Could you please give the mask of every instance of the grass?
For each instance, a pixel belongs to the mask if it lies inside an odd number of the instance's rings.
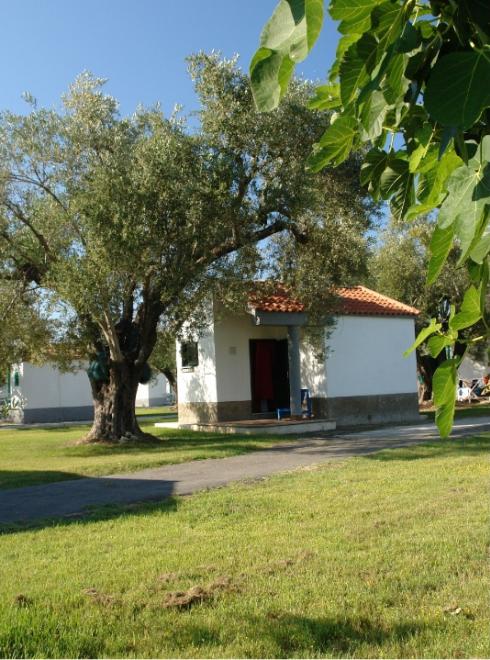
[[[490,403],[485,401],[486,402],[464,403],[456,403],[455,416],[456,419],[483,416],[490,416]],[[420,409],[421,414],[426,415],[433,421],[435,417],[435,408]]]
[[[163,503],[94,511],[90,519],[65,521],[0,536],[0,657],[489,657],[488,490],[490,440],[488,436],[393,450],[266,479],[258,484],[241,484]]]
[[[244,453],[271,446],[282,439],[274,436],[224,436],[219,434],[203,433],[181,430],[154,428],[153,421],[141,424],[142,428],[160,439],[154,444],[128,444],[115,446],[99,445],[76,445],[75,442],[87,432],[88,426],[53,428],[16,429],[0,430],[0,489],[13,488],[76,478],[136,471],[141,469],[207,458],[220,458]]]
[[[136,407],[136,416],[140,418],[151,417],[161,417],[167,421],[177,421],[177,412],[175,406],[160,406],[156,407]]]

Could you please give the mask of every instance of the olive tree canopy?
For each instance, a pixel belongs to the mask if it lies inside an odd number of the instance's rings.
[[[61,111],[32,108],[26,116],[4,112],[0,118],[0,279],[31,289],[38,309],[49,308],[57,326],[51,341],[52,357],[65,363],[72,357],[90,362],[89,375],[95,407],[95,421],[87,439],[113,441],[142,438],[133,409],[138,383],[148,377],[148,362],[159,332],[177,333],[185,320],[226,280],[247,281],[268,268],[258,243],[281,233],[307,249],[310,232],[328,224],[321,211],[328,206],[331,216],[338,200],[337,222],[358,223],[360,233],[366,228],[368,211],[356,177],[330,173],[320,178],[305,176],[305,158],[329,121],[324,115],[306,108],[311,86],[294,80],[281,108],[268,115],[256,115],[247,77],[238,69],[236,62],[202,54],[189,59],[189,70],[201,103],[199,128],[191,131],[178,115],[165,117],[159,108],[140,108],[130,117],[121,117],[116,100],[103,92],[104,81],[86,73],[79,76],[64,97]],[[342,269],[331,268],[331,274],[316,280],[317,289],[326,289]],[[347,167],[359,169],[355,158]]]

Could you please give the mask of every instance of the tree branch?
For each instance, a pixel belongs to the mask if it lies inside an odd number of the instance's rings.
[[[3,200],[4,205],[8,208],[21,223],[30,229],[39,242],[43,248],[48,258],[53,256],[49,245],[44,235],[35,228],[23,212],[19,205],[11,201],[7,200]]]
[[[253,232],[243,234],[236,238],[229,238],[219,245],[209,251],[209,255],[204,255],[195,261],[196,265],[203,265],[208,264],[235,251],[248,245],[252,245],[281,231],[288,229],[293,230],[291,223],[287,220],[279,219],[273,223]]]

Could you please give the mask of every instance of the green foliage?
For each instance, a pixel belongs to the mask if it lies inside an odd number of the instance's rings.
[[[316,172],[327,166],[340,164],[350,151],[368,142],[369,148],[362,171],[362,181],[374,198],[388,200],[395,218],[406,220],[440,209],[430,248],[432,254],[427,275],[430,284],[440,276],[453,245],[460,250],[460,262],[474,273],[471,278],[480,301],[477,311],[475,292],[470,293],[465,307],[453,319],[454,326],[445,332],[448,343],[462,339],[456,332],[484,322],[486,339],[489,333],[486,324],[486,294],[488,253],[490,248],[489,208],[490,204],[490,131],[488,122],[490,110],[490,15],[487,5],[479,0],[464,0],[460,2],[433,0],[331,0],[329,10],[332,18],[339,21],[340,38],[336,59],[330,71],[329,84],[320,87],[311,107],[335,112],[330,125],[314,148],[309,160],[309,170]],[[252,65],[251,77],[259,110],[270,109],[278,100],[277,96],[271,104],[270,82],[263,70],[259,79]],[[442,403],[438,421],[442,433],[447,433],[453,409]],[[455,385],[456,371],[447,372]],[[276,35],[281,34],[276,15]]]
[[[433,383],[434,403],[436,407],[436,421],[440,433],[443,438],[448,436],[451,431],[456,398],[457,368],[459,365],[459,359],[453,358],[444,361],[436,370],[433,377]]]
[[[34,289],[38,309],[59,320],[50,348],[55,360],[79,358],[92,362],[99,353],[107,356],[107,369],[90,370],[95,403],[103,407],[119,388],[117,373],[125,371],[124,381],[138,382],[157,342],[158,332],[173,338],[190,316],[206,321],[204,312],[211,297],[229,287],[227,296],[243,303],[246,286],[270,265],[257,244],[280,233],[306,244],[312,230],[317,234],[330,203],[343,218],[369,215],[355,176],[347,178],[342,172],[325,174],[317,180],[305,176],[305,160],[328,124],[328,117],[306,107],[313,90],[311,84],[294,80],[285,94],[282,107],[272,114],[256,114],[248,77],[241,72],[236,61],[202,53],[189,58],[189,71],[201,104],[199,129],[190,132],[181,116],[165,117],[158,108],[141,108],[129,117],[120,116],[116,100],[103,92],[104,81],[85,73],[79,77],[64,97],[61,112],[34,107],[24,116],[6,112],[0,116],[0,281]],[[300,16],[301,3],[285,3],[299,23],[287,53],[294,58],[306,52],[318,28],[305,28],[316,16],[321,2],[306,1],[304,21]],[[345,166],[359,172],[359,159],[348,159]],[[315,281],[320,290],[327,283],[318,276]],[[269,30],[266,43],[279,37]],[[108,417],[108,434],[116,426]]]
[[[256,103],[266,111],[276,106],[285,93],[296,63],[301,62],[305,58],[315,42],[321,30],[323,19],[323,0],[280,0],[278,5],[270,21],[265,27],[260,39],[260,47],[253,59],[251,66],[253,72],[252,89]]]
[[[418,335],[412,346],[405,351],[404,355],[407,356],[412,352],[430,336],[441,329],[442,325],[434,318],[433,318],[428,326],[422,329]]]
[[[47,359],[55,351],[47,349],[51,345],[56,351],[56,322],[49,315],[46,309],[40,306],[38,291],[22,282],[7,280],[2,281],[0,277],[0,382],[13,364],[29,358],[30,362],[38,363]]]

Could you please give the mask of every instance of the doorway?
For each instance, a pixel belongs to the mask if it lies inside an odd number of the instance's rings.
[[[252,395],[252,412],[257,414],[275,412],[277,408],[290,407],[289,377],[288,346],[287,339],[280,340],[268,339],[250,340],[251,387]]]

